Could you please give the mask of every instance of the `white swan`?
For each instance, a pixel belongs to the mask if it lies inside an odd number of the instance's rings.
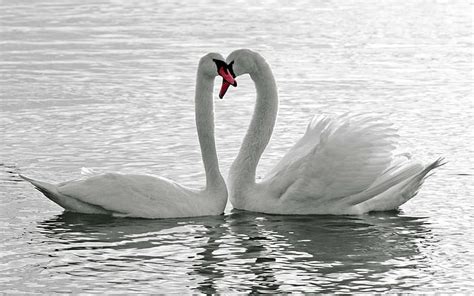
[[[233,51],[226,59],[233,77],[248,73],[256,85],[257,99],[253,117],[237,157],[230,168],[228,183],[229,197],[233,206],[238,209],[259,212],[279,214],[360,214],[372,211],[382,211],[395,209],[415,195],[429,172],[442,164],[440,159],[427,166],[403,156],[393,157],[397,137],[396,130],[376,117],[361,115],[351,116],[347,115],[331,118],[322,116],[314,118],[309,124],[305,134],[290,150],[261,182],[256,183],[255,179],[257,163],[270,139],[277,116],[278,106],[278,98],[276,84],[270,67],[259,54],[245,49]]]
[[[206,174],[206,187],[202,190],[191,189],[165,178],[146,175],[129,175],[114,173],[109,173],[95,176],[85,179],[75,180],[57,184],[51,184],[22,176],[21,177],[31,183],[48,198],[68,211],[92,214],[106,214],[118,216],[153,218],[187,217],[194,216],[217,215],[222,214],[226,204],[228,194],[224,180],[220,173],[214,138],[213,88],[215,76],[220,75],[230,84],[236,85],[234,80],[228,71],[223,57],[215,53],[210,53],[201,58],[198,66],[195,99],[195,108],[196,122],[202,156]]]

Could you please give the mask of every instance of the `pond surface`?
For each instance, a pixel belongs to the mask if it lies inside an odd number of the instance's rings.
[[[474,290],[474,200],[474,144],[472,8],[469,1],[297,1],[201,1],[187,4],[177,1],[81,1],[0,1],[0,293],[134,292],[155,293],[295,292],[466,292]],[[401,147],[426,162],[442,156],[449,162],[428,179],[417,196],[402,206],[399,212],[373,214],[356,217],[320,216],[276,216],[236,211],[228,205],[224,216],[165,220],[123,219],[65,213],[18,177],[17,173],[55,182],[78,178],[82,166],[101,172],[145,173],[165,176],[193,187],[205,184],[194,120],[193,92],[197,62],[203,54],[213,51],[226,55],[237,48],[251,48],[263,54],[275,72],[280,94],[280,113],[273,137],[260,164],[258,174],[262,177],[302,134],[312,115],[364,111],[377,112],[399,126]],[[217,147],[222,170],[225,175],[238,150],[253,110],[255,91],[249,77],[239,77],[239,87],[231,89],[224,100],[215,99]]]

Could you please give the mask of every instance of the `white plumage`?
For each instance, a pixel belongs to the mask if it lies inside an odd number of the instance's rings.
[[[216,68],[217,61],[223,62],[223,56],[211,52],[200,60],[197,76],[195,105],[196,113],[196,121],[206,175],[207,184],[205,188],[201,190],[188,188],[166,178],[144,175],[130,175],[114,173],[97,174],[87,169],[81,170],[85,178],[57,184],[51,184],[22,176],[21,177],[31,183],[48,198],[68,211],[91,214],[105,214],[125,217],[159,218],[184,217],[222,214],[227,200],[227,191],[224,180],[220,172],[215,146],[214,135],[214,120],[212,91],[215,77],[219,74]]]
[[[260,183],[255,182],[255,171],[260,157],[270,138],[276,118],[278,99],[275,81],[270,68],[263,58],[258,54],[249,50],[237,50],[230,54],[226,61],[233,62],[234,71],[237,76],[248,72],[255,83],[257,91],[257,101],[253,117],[239,154],[232,166],[228,182],[231,202],[236,208],[259,212],[285,214],[359,214],[371,211],[383,211],[395,209],[414,196],[430,171],[442,164],[440,159],[427,166],[404,156],[395,156],[398,135],[396,129],[390,124],[375,116],[362,114],[352,115],[346,114],[337,117],[317,116],[310,122],[304,135],[288,152]]]

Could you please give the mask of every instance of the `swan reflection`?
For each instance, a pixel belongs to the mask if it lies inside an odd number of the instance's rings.
[[[175,274],[175,283],[165,283],[175,285],[176,291],[198,291],[202,293],[216,293],[228,291],[253,292],[287,292],[294,291],[331,292],[342,291],[351,292],[399,290],[407,291],[430,279],[422,271],[430,265],[429,250],[435,239],[425,218],[407,217],[397,213],[382,213],[355,217],[335,216],[291,216],[269,215],[234,210],[227,216],[158,220],[132,219],[117,219],[106,216],[63,214],[42,222],[38,226],[48,243],[55,247],[54,256],[58,258],[55,267],[73,274],[84,274],[91,270],[116,272],[127,271],[134,282],[143,281],[143,285],[158,286]],[[394,287],[390,279],[405,277],[405,284]]]
[[[253,284],[256,290],[271,288],[280,291],[291,291],[298,282],[302,291],[311,291],[328,292],[345,291],[349,292],[364,291],[365,287],[382,291],[393,289],[389,283],[380,282],[389,274],[418,277],[417,268],[423,268],[419,262],[430,263],[423,259],[423,245],[429,245],[434,239],[425,219],[401,216],[397,213],[382,213],[355,217],[333,216],[277,216],[237,212],[229,218],[230,232],[238,236],[244,234],[247,240],[242,240],[246,247],[246,251],[241,254],[241,258],[254,258],[248,269],[254,274]]]

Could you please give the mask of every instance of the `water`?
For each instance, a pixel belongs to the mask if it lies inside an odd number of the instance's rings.
[[[473,183],[473,115],[472,6],[466,1],[303,1],[299,2],[269,1],[257,5],[251,1],[202,1],[185,5],[178,1],[147,2],[141,1],[84,1],[77,3],[42,1],[0,1],[0,85],[1,89],[0,120],[0,291],[8,293],[113,292],[197,293],[230,292],[462,292],[473,291],[474,220]],[[368,110],[380,113],[399,126],[402,146],[426,162],[443,155],[449,163],[427,181],[418,195],[397,212],[351,217],[323,216],[274,216],[234,211],[229,204],[224,216],[165,220],[117,219],[108,217],[66,214],[17,176],[18,172],[47,180],[62,181],[78,177],[81,166],[100,171],[159,174],[193,187],[205,183],[194,122],[193,99],[195,73],[199,57],[212,50],[225,55],[244,46],[261,52],[273,68],[280,91],[280,113],[274,135],[257,172],[263,176],[303,132],[313,114]],[[226,176],[251,116],[255,95],[250,78],[239,77],[239,88],[231,89],[223,101],[216,99],[216,138],[222,170]]]

